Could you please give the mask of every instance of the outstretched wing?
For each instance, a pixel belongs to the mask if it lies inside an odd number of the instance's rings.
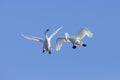
[[[26,39],[37,41],[43,43],[44,41],[44,40],[38,37],[32,36],[26,36],[22,34],[20,35]]]
[[[56,51],[60,51],[61,47],[62,47],[62,43],[68,41],[64,38],[66,37],[59,37],[61,38],[57,38],[56,43]]]
[[[75,35],[75,39],[76,38],[81,40],[82,39],[87,35],[88,37],[92,37],[93,35],[93,33],[89,30],[87,28],[83,28]]]
[[[59,28],[55,31],[55,32],[50,35],[49,39],[51,39],[57,34],[55,33],[59,33],[57,32],[63,28],[61,27]]]

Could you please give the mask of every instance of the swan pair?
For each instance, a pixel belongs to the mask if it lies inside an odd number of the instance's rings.
[[[73,47],[71,48],[75,49],[77,45],[86,47],[87,46],[84,42],[80,41],[87,35],[88,37],[92,37],[93,35],[93,33],[86,28],[82,28],[75,36],[69,36],[68,32],[67,34],[66,32],[64,37],[58,37],[56,41],[56,51],[60,51],[61,47],[62,47],[62,43],[65,42],[71,42],[73,45]],[[53,33],[52,33],[48,38],[47,33],[49,30],[50,29],[46,29],[45,34],[45,39],[39,38],[40,37],[30,36],[26,36],[22,34],[22,38],[23,37],[26,39],[37,41],[43,43],[43,54],[45,51],[49,52],[50,55],[51,53],[51,39],[63,28],[61,27],[59,28]]]

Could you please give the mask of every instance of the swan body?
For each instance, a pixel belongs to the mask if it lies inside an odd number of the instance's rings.
[[[61,30],[62,27],[58,28],[54,33],[52,33],[48,38],[47,33],[49,30],[50,29],[46,29],[45,34],[45,39],[39,38],[40,37],[30,36],[26,36],[22,34],[22,37],[26,39],[32,40],[43,43],[43,54],[45,51],[49,52],[50,55],[51,53],[51,39],[57,34],[59,30]]]
[[[73,36],[69,36],[68,32],[67,34],[66,32],[64,37],[61,37],[57,38],[56,43],[56,50],[59,51],[61,49],[63,41],[64,42],[71,42],[73,45],[73,47],[71,48],[75,49],[78,44],[78,46],[82,46],[86,47],[87,46],[84,42],[80,41],[86,36],[91,37],[93,36],[93,33],[89,30],[86,28],[82,28],[77,34]]]

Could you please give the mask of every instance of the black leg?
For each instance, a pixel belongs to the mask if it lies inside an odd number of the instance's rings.
[[[74,44],[72,48],[75,49],[76,49],[76,46]]]
[[[82,44],[83,48],[84,47],[88,46],[86,44]]]
[[[51,51],[49,51],[49,54],[51,54]]]
[[[46,50],[43,50],[43,54],[45,51]]]

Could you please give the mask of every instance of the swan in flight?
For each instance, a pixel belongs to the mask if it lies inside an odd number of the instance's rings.
[[[63,41],[64,42],[71,42],[73,45],[73,47],[71,48],[75,49],[77,45],[85,47],[87,46],[84,42],[80,41],[86,36],[91,37],[93,36],[93,33],[86,28],[82,28],[77,34],[73,36],[69,36],[68,32],[67,34],[66,32],[64,37],[61,37],[57,38],[56,43],[56,51],[59,51],[61,49]]]
[[[45,51],[49,52],[50,55],[51,53],[51,42],[50,42],[54,35],[55,36],[57,32],[58,34],[59,29],[60,31],[62,27],[58,28],[54,33],[52,33],[48,38],[47,33],[50,29],[46,29],[45,34],[45,39],[39,38],[40,37],[30,36],[26,36],[22,34],[22,37],[26,39],[32,40],[43,43],[43,54]]]

